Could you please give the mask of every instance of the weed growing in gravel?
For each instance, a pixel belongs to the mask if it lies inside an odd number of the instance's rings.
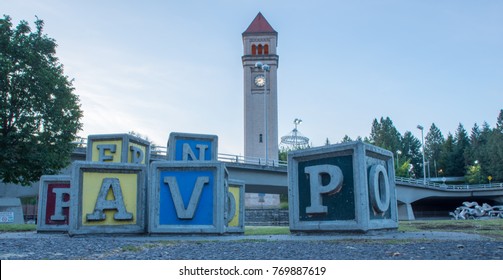
[[[138,252],[143,250],[143,248],[138,246],[128,245],[124,245],[126,246],[121,247],[121,251],[126,252]]]

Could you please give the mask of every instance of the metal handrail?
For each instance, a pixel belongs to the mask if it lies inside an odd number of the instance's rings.
[[[218,156],[218,160],[220,161],[233,163],[246,164],[262,165],[271,166],[283,166],[281,167],[287,166],[287,162],[285,161],[277,160],[279,161],[273,160],[269,160],[266,162],[265,158],[255,157],[245,157],[245,156],[229,154],[219,153]]]
[[[287,162],[278,160],[278,161],[270,159],[266,161],[264,158],[256,157],[247,157],[239,155],[220,153],[218,155],[218,160],[224,162],[243,164],[262,165],[268,166],[285,167],[287,166]],[[163,146],[151,145],[151,154],[158,156],[167,156],[167,147]],[[87,148],[87,138],[80,138],[73,142],[78,148]]]
[[[473,185],[468,184],[448,185],[443,183],[441,184],[427,181],[425,185],[423,179],[419,180],[419,179],[400,177],[395,177],[395,181],[400,182],[407,183],[424,186],[442,189],[455,190],[469,190],[484,189],[488,189],[503,188],[503,183],[478,184],[471,184]]]

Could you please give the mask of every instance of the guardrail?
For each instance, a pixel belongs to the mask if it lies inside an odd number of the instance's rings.
[[[279,161],[269,159],[267,162],[265,158],[255,157],[247,157],[239,155],[220,153],[218,155],[218,160],[224,162],[243,164],[247,164],[267,166],[286,167],[288,162],[277,160]],[[167,156],[167,147],[154,145],[151,145],[150,150],[151,148],[151,155],[161,156],[159,157]],[[87,148],[87,138],[79,138],[78,140],[73,142],[78,148]]]
[[[453,190],[469,190],[492,189],[499,188],[503,189],[503,183],[478,184],[471,184],[473,185],[468,184],[450,185],[437,183],[426,181],[425,185],[423,179],[419,179],[399,177],[395,177],[395,181],[398,182],[408,183],[422,186],[442,189]]]
[[[218,156],[218,160],[224,162],[243,164],[261,165],[270,166],[279,166],[284,167],[288,166],[286,161],[265,160],[264,158],[254,157],[247,157],[239,155],[227,154],[219,153]]]

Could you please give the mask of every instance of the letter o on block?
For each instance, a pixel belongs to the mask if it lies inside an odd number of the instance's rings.
[[[387,212],[390,204],[390,188],[387,171],[383,165],[377,164],[370,167],[369,178],[369,190],[371,203],[375,211],[379,213]]]

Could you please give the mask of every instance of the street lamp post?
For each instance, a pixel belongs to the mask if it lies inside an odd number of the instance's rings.
[[[301,122],[302,124],[302,120],[297,118],[294,121],[295,129],[294,127],[293,133],[294,131],[293,135],[295,140],[293,141],[295,141],[294,146],[296,150],[298,148],[297,137],[298,129],[297,131],[297,127]]]
[[[400,156],[402,152],[399,150],[396,151],[397,157],[397,163],[396,161],[397,171],[399,168],[399,154]]]
[[[264,126],[265,152],[265,161],[267,166],[268,164],[268,119],[267,98],[267,73],[270,69],[270,66],[259,61],[260,62],[256,62],[255,67],[255,68],[263,70],[264,74],[264,124],[265,128]]]
[[[417,127],[420,131],[421,129],[421,135],[422,153],[423,171],[423,184],[426,185],[426,173],[425,158],[424,141],[424,137],[423,130],[424,132],[424,127],[420,125],[417,125]]]

